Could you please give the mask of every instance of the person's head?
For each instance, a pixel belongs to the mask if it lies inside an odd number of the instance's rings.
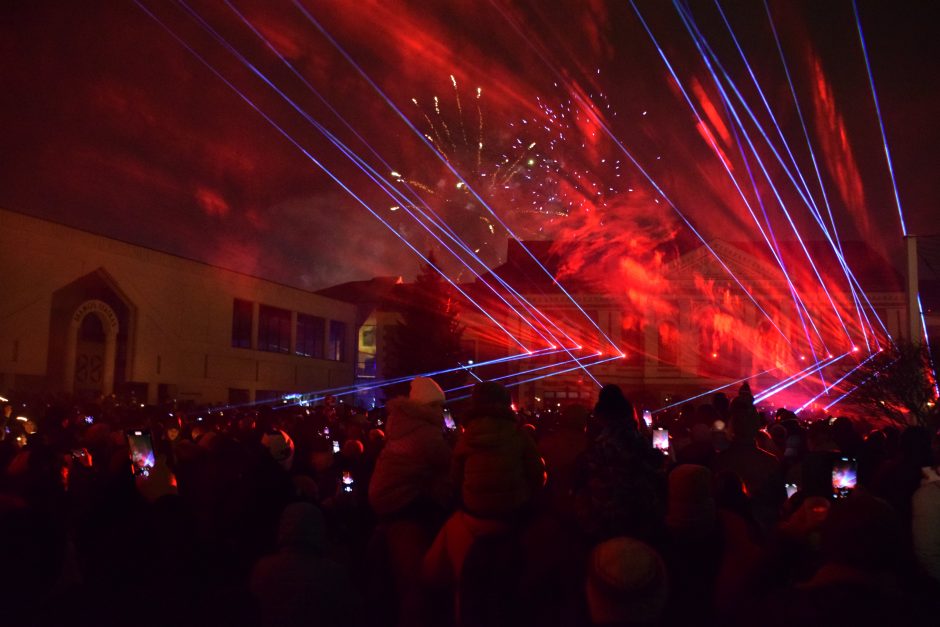
[[[475,384],[471,397],[471,403],[470,418],[485,416],[489,417],[514,419],[515,415],[512,409],[512,402],[511,397],[507,389],[498,383],[491,381],[485,381]]]
[[[682,464],[673,469],[668,478],[668,509],[666,517],[666,525],[674,533],[683,537],[699,538],[713,531],[717,522],[717,511],[711,471],[707,467],[691,464]]]
[[[836,448],[832,438],[831,428],[828,420],[819,420],[810,424],[807,435],[807,446],[809,450],[815,452],[832,450]]]
[[[409,400],[418,404],[425,405],[443,411],[445,400],[445,394],[438,384],[433,379],[426,377],[417,377],[411,381],[409,395]]]
[[[712,398],[712,405],[723,418],[727,418],[729,409],[729,401],[727,396],[722,392],[716,392]]]
[[[729,411],[733,438],[735,442],[740,442],[749,443],[753,442],[760,428],[760,420],[748,397],[737,396],[731,404]]]
[[[586,584],[586,596],[591,620],[594,625],[617,624],[646,624],[659,622],[666,605],[668,589],[666,569],[663,561],[656,551],[644,543],[629,537],[616,537],[599,544],[591,551]]]
[[[294,452],[294,443],[286,432],[276,429],[271,429],[262,436],[261,443],[267,449],[271,456],[280,466],[286,470],[290,470],[292,464]]]
[[[347,439],[344,443],[341,450],[343,456],[349,459],[356,459],[362,456],[364,452],[364,445],[359,439]]]
[[[620,423],[635,430],[637,426],[635,412],[631,403],[625,396],[619,386],[612,384],[607,384],[601,390],[594,411],[594,416],[598,419],[603,421]]]
[[[12,414],[13,409],[12,405],[7,403],[3,405],[3,417],[6,418],[10,418]]]

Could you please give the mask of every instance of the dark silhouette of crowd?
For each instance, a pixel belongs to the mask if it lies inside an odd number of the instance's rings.
[[[731,400],[719,392],[705,402],[641,419],[619,386],[605,385],[593,410],[580,406],[516,412],[508,390],[494,382],[479,382],[467,403],[453,408],[456,429],[444,425],[445,395],[433,379],[414,378],[408,394],[368,413],[331,397],[317,407],[295,402],[182,411],[117,402],[10,401],[0,420],[0,625],[446,626],[803,625],[937,625],[940,621],[940,439],[923,427],[888,425],[875,428],[858,419],[759,412],[746,384]],[[132,459],[127,430],[149,433],[154,453],[149,463]]]

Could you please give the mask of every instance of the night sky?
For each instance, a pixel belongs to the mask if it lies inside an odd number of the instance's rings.
[[[418,259],[134,1],[94,2],[7,0],[0,9],[2,58],[0,206],[309,289],[379,274],[414,274]],[[424,134],[441,136],[461,174],[480,182],[495,211],[524,237],[559,237],[584,230],[577,214],[593,201],[572,182],[589,175],[611,206],[636,188],[652,209],[650,188],[629,164],[614,165],[617,150],[582,124],[547,119],[571,100],[570,85],[578,85],[627,147],[707,236],[753,239],[738,200],[628,1],[532,2],[475,1],[353,2],[304,0],[307,10]],[[232,4],[356,130],[366,146],[286,67],[224,2],[193,2],[186,5],[141,0],[150,11],[422,250],[430,241],[301,116],[239,63],[185,9],[193,9],[309,114],[382,170],[369,148],[379,152],[396,172],[427,187],[429,202],[490,261],[498,261],[506,234],[465,197],[453,192],[455,180],[291,1],[236,2]],[[840,228],[846,238],[865,238],[893,259],[900,247],[900,230],[850,1],[771,2],[771,10]],[[909,232],[937,233],[938,51],[934,2],[859,1],[859,9]],[[807,177],[812,173],[801,128],[761,2],[721,2]],[[639,9],[697,104],[718,103],[710,128],[741,173],[715,88],[670,2],[638,2]],[[711,0],[691,2],[694,17],[752,103],[760,104]]]

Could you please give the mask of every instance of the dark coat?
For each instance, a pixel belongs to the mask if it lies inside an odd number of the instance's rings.
[[[511,516],[524,508],[541,489],[544,479],[544,466],[531,437],[518,426],[512,413],[508,412],[500,416],[480,416],[471,420],[459,438],[454,453],[452,472],[455,485],[459,485],[463,507],[473,515],[486,518],[497,518]]]

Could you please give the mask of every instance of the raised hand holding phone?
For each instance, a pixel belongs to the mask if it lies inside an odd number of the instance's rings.
[[[135,476],[148,476],[155,463],[155,458],[151,436],[149,431],[138,429],[126,431],[126,435],[129,451],[129,455],[133,468],[133,472]]]
[[[856,486],[857,480],[857,464],[855,459],[844,457],[834,461],[832,468],[832,488],[834,493],[837,498],[843,498],[849,495]]]
[[[653,429],[653,437],[652,441],[653,447],[667,454],[669,450],[669,433],[667,429],[661,428]]]

